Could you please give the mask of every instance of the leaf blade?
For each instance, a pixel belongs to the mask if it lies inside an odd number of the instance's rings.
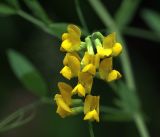
[[[0,4],[0,15],[6,16],[15,14],[16,13],[15,9],[14,9],[9,6],[5,4]]]
[[[159,14],[156,12],[151,10],[145,9],[144,11],[143,9],[142,16],[142,17],[150,28],[154,31],[160,34],[160,24],[159,26],[160,22],[160,14]]]
[[[17,52],[13,50],[9,50],[7,53],[9,61],[10,64],[13,70],[13,71],[17,77],[26,88],[34,94],[40,97],[46,96],[47,90],[47,86],[45,82],[38,71],[33,67],[33,66],[24,56]]]

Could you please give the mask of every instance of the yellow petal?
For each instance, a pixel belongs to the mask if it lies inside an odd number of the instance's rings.
[[[113,54],[112,52],[113,56],[117,56],[121,53],[122,49],[122,45],[119,43],[115,43],[113,47]]]
[[[107,49],[102,48],[98,48],[97,51],[98,55],[99,53],[100,58],[103,58],[111,56],[112,52],[112,49],[110,48],[105,48]]]
[[[73,45],[71,41],[67,39],[63,41],[61,45],[62,48],[60,49],[63,49],[68,52],[72,52],[73,50]]]
[[[121,78],[121,74],[116,70],[112,70],[109,74],[107,78],[107,81],[110,82],[118,79]]]
[[[57,113],[63,118],[64,118],[72,113],[67,111],[66,112],[63,108],[62,109],[59,105],[56,112]]]
[[[71,70],[72,74],[74,77],[78,76],[78,74],[80,71],[80,61],[74,56],[68,56],[68,66]]]
[[[81,62],[83,64],[81,65],[85,65],[84,66],[89,64],[92,63],[92,56],[87,52],[86,51]]]
[[[69,33],[74,33],[79,36],[81,35],[81,31],[78,27],[78,26],[71,24],[69,25],[68,25],[67,29]]]
[[[100,59],[100,58],[99,54],[96,54],[95,57],[94,63],[93,63],[97,69],[99,67]]]
[[[67,84],[64,82],[58,82],[58,87],[62,96],[63,99],[67,105],[71,105],[71,93],[73,89],[72,88],[69,84]]]
[[[77,84],[75,88],[72,90],[72,94],[74,94],[78,93],[78,95],[83,96],[85,96],[85,89],[81,84]]]
[[[62,41],[63,41],[69,38],[69,34],[67,33],[63,33],[62,37]]]
[[[98,96],[87,95],[85,99],[84,106],[84,114],[85,114],[94,109],[96,110],[99,115],[99,103],[100,97]]]
[[[101,79],[105,80],[106,78],[106,76],[107,78],[109,73],[112,69],[112,57],[108,58],[106,58],[101,61],[99,67],[99,74]]]
[[[89,64],[85,66],[82,70],[82,72],[87,72],[93,75],[95,75],[96,71],[96,67],[92,64]]]
[[[71,53],[67,53],[63,60],[63,64],[66,66],[68,66],[69,62],[68,58],[70,55],[70,57],[74,56],[75,57],[80,61],[81,59],[79,55],[77,54],[79,53],[73,52]]]
[[[100,58],[98,54],[94,55],[92,55],[87,52],[86,51],[81,62],[81,64],[85,66],[89,64],[93,64],[97,69],[99,66]]]
[[[99,122],[99,115],[95,109],[89,112],[85,115],[84,120],[91,120],[89,121],[97,120],[95,121]]]
[[[79,72],[78,76],[78,80],[80,84],[83,84],[81,85],[85,88],[86,92],[86,93],[90,94],[92,86],[93,80],[93,76],[91,74],[84,72]]]
[[[71,109],[69,107],[64,101],[61,95],[60,94],[56,94],[55,97],[56,104],[64,110],[71,113]]]
[[[112,48],[116,41],[115,38],[115,33],[112,33],[108,35],[109,36],[104,37],[103,42],[103,48]]]
[[[62,69],[60,72],[60,74],[61,74],[66,78],[70,80],[72,78],[72,74],[71,69],[67,66],[66,66],[63,68]]]

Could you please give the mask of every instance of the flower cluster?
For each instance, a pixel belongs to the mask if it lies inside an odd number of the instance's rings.
[[[58,86],[60,93],[55,95],[54,99],[58,107],[57,112],[61,117],[65,117],[72,114],[76,113],[76,112],[73,106],[73,96],[77,95],[81,97],[85,98],[84,103],[84,108],[83,108],[85,116],[84,115],[84,120],[95,120],[99,123],[99,103],[100,97],[91,95],[91,91],[94,77],[98,77],[106,82],[110,82],[118,79],[122,76],[117,70],[113,69],[113,63],[112,65],[113,57],[117,56],[121,53],[122,49],[121,44],[116,42],[115,33],[113,33],[105,37],[99,32],[96,32],[91,35],[86,37],[84,42],[81,41],[81,30],[77,26],[70,24],[72,25],[68,25],[67,32],[62,35],[62,43],[60,49],[61,51],[66,53],[63,62],[64,66],[60,72],[61,75],[70,81],[73,78],[77,78],[78,80],[77,84],[73,87],[68,84],[63,82],[58,82]]]

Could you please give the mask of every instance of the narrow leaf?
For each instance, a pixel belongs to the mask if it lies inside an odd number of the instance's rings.
[[[15,9],[12,9],[14,8],[7,6],[9,5],[4,4],[0,4],[0,15],[9,16],[7,15],[12,15],[16,13]]]
[[[18,0],[5,0],[8,4],[12,5],[14,8],[19,9],[19,5]]]
[[[41,97],[46,95],[47,91],[47,87],[45,82],[38,71],[33,67],[33,66],[24,56],[17,52],[13,50],[9,50],[8,52],[8,56],[10,64],[14,72],[17,77],[22,83],[25,87],[33,93],[38,96],[42,96]]]
[[[50,22],[48,16],[47,15],[38,1],[39,0],[24,0],[24,1],[28,7],[33,13],[35,16],[36,17],[43,21],[43,22],[48,23]]]
[[[135,1],[131,0],[122,0],[122,2],[119,8],[116,12],[115,16],[115,20],[116,24],[120,27],[118,28],[122,28],[129,24],[132,20],[134,15],[135,15],[137,9],[141,0],[133,0]]]
[[[160,14],[154,11],[146,9],[147,10],[143,10],[142,15],[142,17],[150,28],[154,31],[160,34]]]

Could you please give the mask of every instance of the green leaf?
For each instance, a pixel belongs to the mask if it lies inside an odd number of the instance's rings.
[[[24,0],[24,1],[28,7],[33,13],[35,16],[36,17],[46,23],[49,23],[50,21],[47,15],[40,4],[39,4],[38,0]]]
[[[160,34],[160,14],[154,11],[146,9],[147,10],[143,10],[142,15],[142,17],[150,28],[154,31]]]
[[[133,113],[136,112],[141,111],[139,110],[140,108],[140,104],[138,99],[138,95],[137,97],[136,92],[129,90],[129,89],[124,82],[120,81],[119,81],[117,85],[117,89],[116,91],[118,92],[116,92],[119,97],[119,99],[116,99],[115,102],[116,105],[125,111],[131,114],[135,114]]]
[[[141,0],[122,0],[121,6],[120,4],[118,11],[117,9],[115,16],[115,21],[118,26],[120,29],[125,27],[127,25],[132,21],[133,17],[135,14]]]
[[[16,13],[16,10],[11,7],[7,6],[9,5],[4,4],[0,4],[0,15],[6,15],[4,16],[12,15]]]
[[[24,56],[17,52],[13,50],[9,50],[7,53],[10,64],[14,72],[17,77],[27,89],[36,95],[41,97],[46,95],[47,91],[47,87],[45,82],[43,78],[42,78],[40,74],[33,66]]]
[[[19,5],[18,0],[5,0],[7,3],[11,5],[17,9],[19,9]]]

